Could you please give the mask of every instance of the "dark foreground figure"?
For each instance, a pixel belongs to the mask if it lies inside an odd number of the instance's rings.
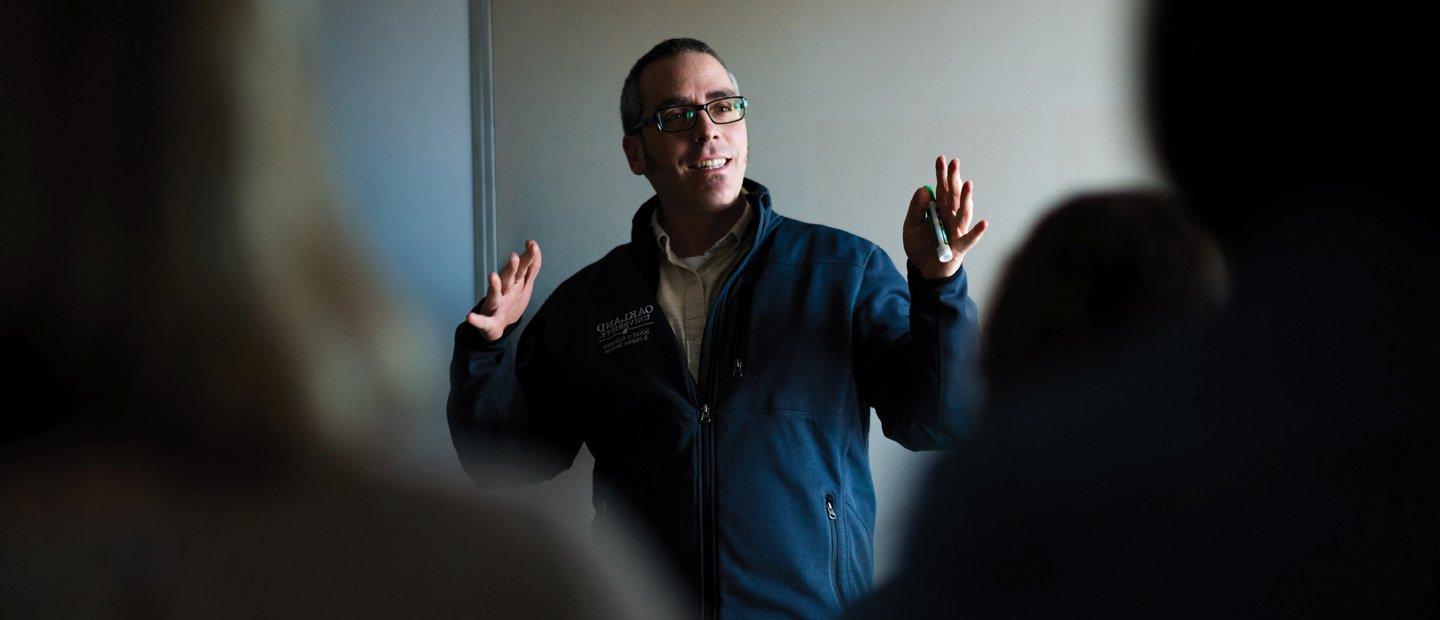
[[[1440,324],[1435,315],[1436,233],[1434,216],[1418,199],[1419,162],[1405,158],[1431,134],[1419,119],[1416,18],[1349,10],[1343,17],[1231,3],[1165,2],[1152,15],[1150,118],[1164,165],[1198,216],[1214,229],[1231,260],[1234,294],[1224,315],[1204,329],[1136,330],[1127,341],[1069,356],[1029,383],[995,393],[975,441],[938,469],[917,519],[904,568],[863,605],[860,615],[894,617],[1100,615],[1299,615],[1432,616],[1437,612],[1437,545],[1435,360]]]

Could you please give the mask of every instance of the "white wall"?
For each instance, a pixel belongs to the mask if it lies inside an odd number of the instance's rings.
[[[975,180],[977,213],[993,227],[967,261],[982,312],[1003,261],[1038,214],[1063,196],[1080,188],[1154,183],[1157,177],[1141,144],[1134,50],[1141,16],[1137,0],[1032,0],[875,2],[866,0],[737,2],[501,0],[493,6],[493,32],[499,247],[518,250],[526,237],[539,239],[546,253],[536,298],[542,301],[561,280],[626,240],[633,210],[653,192],[643,178],[629,174],[620,147],[618,100],[622,80],[634,60],[663,38],[691,35],[716,47],[753,103],[748,121],[752,151],[749,175],[774,191],[776,210],[790,217],[837,226],[869,238],[903,261],[899,230],[903,210],[915,187],[933,181],[933,157],[941,152],[961,159],[962,175]],[[880,436],[876,423],[871,452],[880,503],[876,536],[878,578],[893,567],[911,491],[932,456],[911,454]],[[576,528],[588,522],[589,455],[583,455],[575,469],[529,493],[562,508]]]

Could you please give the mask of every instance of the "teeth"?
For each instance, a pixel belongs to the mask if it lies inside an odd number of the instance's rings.
[[[703,169],[712,169],[720,167],[724,165],[727,160],[724,158],[716,158],[704,160],[695,165],[696,168]]]

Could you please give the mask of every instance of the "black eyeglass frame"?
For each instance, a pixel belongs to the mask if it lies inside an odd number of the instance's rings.
[[[630,128],[631,133],[642,130],[647,122],[653,122],[658,131],[669,133],[688,131],[698,124],[698,113],[690,118],[691,122],[688,126],[681,128],[666,130],[663,126],[662,114],[667,111],[683,109],[702,111],[708,116],[713,124],[731,124],[745,119],[749,103],[748,97],[740,95],[724,97],[699,104],[684,104],[660,108],[648,116],[643,118]],[[730,121],[720,122],[715,120],[708,107],[722,101],[739,100],[740,117]]]

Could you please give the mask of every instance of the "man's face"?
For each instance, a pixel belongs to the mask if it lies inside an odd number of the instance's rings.
[[[642,72],[639,82],[647,123],[638,133],[626,136],[623,144],[632,173],[645,175],[654,188],[662,203],[672,208],[715,213],[735,204],[738,199],[748,159],[748,139],[745,120],[717,126],[703,110],[691,129],[677,132],[661,132],[651,120],[656,109],[683,104],[699,104],[738,94],[725,68],[711,55],[700,53],[685,53],[652,63]]]

